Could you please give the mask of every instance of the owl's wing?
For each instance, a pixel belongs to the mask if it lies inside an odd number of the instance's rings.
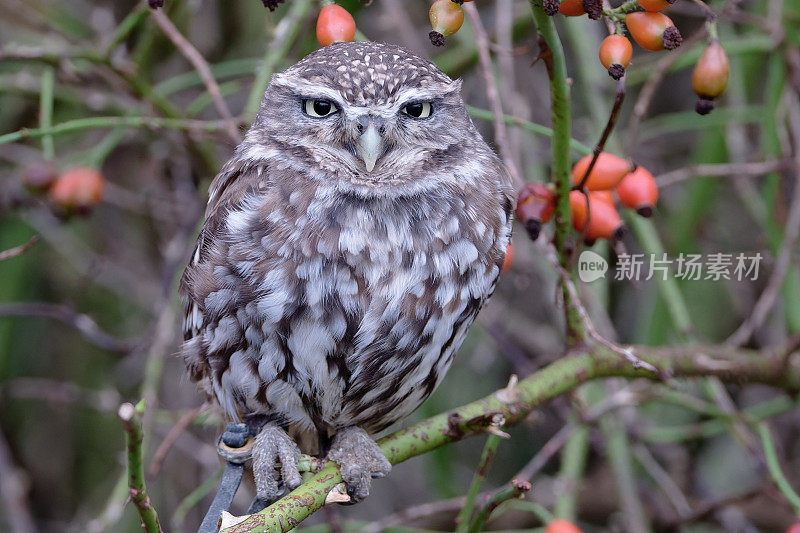
[[[183,341],[188,341],[198,334],[203,324],[204,317],[196,297],[197,291],[195,285],[204,281],[196,277],[198,265],[208,259],[212,244],[220,234],[227,214],[241,202],[246,192],[256,186],[263,171],[263,167],[236,156],[224,165],[209,187],[209,198],[205,213],[205,221],[199,235],[190,261],[180,281],[179,290],[185,302],[183,329]]]

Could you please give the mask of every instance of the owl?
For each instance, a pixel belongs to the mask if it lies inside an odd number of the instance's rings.
[[[316,51],[271,80],[251,129],[211,184],[205,222],[180,287],[186,303],[183,355],[189,373],[232,419],[246,422],[254,436],[253,468],[258,498],[268,502],[299,485],[298,461],[301,451],[338,462],[353,502],[368,496],[371,478],[388,474],[390,465],[370,436],[409,415],[434,391],[446,373],[474,318],[494,290],[510,236],[514,194],[508,172],[474,127],[461,98],[461,82],[452,80],[431,62],[393,44],[341,42]]]

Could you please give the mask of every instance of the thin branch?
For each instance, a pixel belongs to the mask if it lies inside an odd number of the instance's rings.
[[[782,471],[773,440],[768,426],[765,422],[761,422],[757,427],[761,441],[770,474],[778,488],[794,509],[796,514],[800,516],[800,496],[792,487]]]
[[[146,488],[143,465],[143,456],[142,443],[143,439],[142,424],[142,415],[144,411],[144,402],[140,402],[136,407],[129,403],[122,404],[118,411],[118,415],[122,422],[126,433],[127,444],[128,474],[129,496],[136,507],[142,522],[143,529],[147,533],[162,533],[161,526],[155,509],[151,504]]]
[[[639,464],[643,466],[650,476],[656,483],[657,487],[665,494],[680,518],[688,516],[691,512],[691,508],[684,494],[678,486],[652,455],[645,445],[638,444],[633,447],[633,451]]]
[[[34,246],[38,241],[40,237],[37,235],[33,235],[29,240],[29,241],[23,244],[4,251],[0,252],[0,262],[14,257],[20,256]]]
[[[134,347],[133,342],[121,340],[101,330],[95,320],[88,315],[76,312],[68,306],[41,302],[16,303],[0,304],[0,319],[10,317],[33,317],[46,318],[59,321],[77,330],[86,340],[99,347],[110,352],[121,354],[128,354]]]
[[[614,102],[608,120],[599,140],[593,149],[592,158],[588,167],[580,182],[576,184],[575,189],[583,189],[590,174],[597,161],[600,154],[603,150],[608,139],[614,127],[622,105],[626,93],[625,82],[625,74],[617,80],[617,88]]]
[[[219,113],[226,122],[226,130],[231,140],[237,145],[242,141],[242,137],[238,129],[234,118],[222,95],[219,87],[212,73],[209,65],[199,52],[178,30],[162,10],[150,10],[151,15],[156,23],[180,52],[193,66],[199,75],[210,95]]]
[[[488,35],[477,10],[472,4],[466,3],[461,6],[473,25],[475,34],[475,41],[478,51],[480,69],[484,79],[486,96],[493,114],[494,138],[502,158],[513,180],[516,189],[521,188],[525,182],[513,158],[508,139],[502,106],[495,78],[492,72],[492,68]]]
[[[725,177],[732,176],[741,177],[739,176],[756,177],[785,169],[787,165],[786,160],[772,160],[763,162],[741,163],[701,164],[680,168],[655,176],[659,189],[698,177],[707,176],[720,176]]]
[[[498,506],[507,501],[524,497],[525,494],[530,491],[532,487],[528,481],[511,480],[511,486],[496,492],[487,499],[478,510],[473,521],[469,527],[468,533],[479,533],[483,528],[490,515]]]
[[[181,435],[204,410],[206,406],[202,405],[183,414],[167,434],[155,452],[148,469],[148,475],[151,479],[155,479],[159,474],[168,453]]]
[[[107,116],[76,119],[63,122],[47,129],[39,128],[26,128],[0,136],[0,145],[27,139],[40,138],[47,135],[57,135],[90,129],[119,128],[117,127],[136,128],[168,129],[212,132],[219,131],[225,127],[224,121],[209,121],[186,119],[139,116]]]
[[[495,455],[500,442],[500,437],[494,434],[488,434],[478,466],[475,472],[466,496],[465,502],[456,520],[456,533],[465,533],[471,529],[471,518],[473,514],[476,498],[481,486],[485,480],[490,465]]]
[[[120,404],[120,394],[115,390],[110,388],[97,390],[82,388],[70,381],[63,382],[45,378],[20,377],[4,382],[0,389],[5,397],[16,399],[34,399],[52,403],[56,407],[75,405],[105,413],[114,413]]]

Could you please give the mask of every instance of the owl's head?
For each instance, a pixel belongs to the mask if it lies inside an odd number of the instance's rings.
[[[357,185],[370,187],[411,182],[430,175],[431,169],[440,167],[448,150],[458,145],[471,145],[477,135],[460,96],[461,81],[453,81],[431,62],[395,45],[370,42],[333,44],[314,52],[284,72],[274,76],[263,98],[259,113],[247,138],[253,157],[272,146],[306,163],[311,170],[319,169],[320,178],[326,176]]]

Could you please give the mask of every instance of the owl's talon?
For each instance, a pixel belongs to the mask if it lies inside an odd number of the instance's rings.
[[[391,465],[375,442],[363,429],[356,427],[350,427],[342,430],[334,437],[332,447],[328,454],[327,458],[340,465],[342,477],[347,486],[347,492],[353,503],[360,502],[369,495],[371,478],[385,477],[391,470]]]
[[[300,451],[297,445],[282,428],[273,423],[268,423],[263,427],[255,438],[252,451],[253,463],[253,472],[256,484],[257,499],[270,503],[278,499],[282,492],[282,485],[290,491],[298,487],[302,482],[298,466],[300,455]],[[280,463],[280,473],[276,469]]]

